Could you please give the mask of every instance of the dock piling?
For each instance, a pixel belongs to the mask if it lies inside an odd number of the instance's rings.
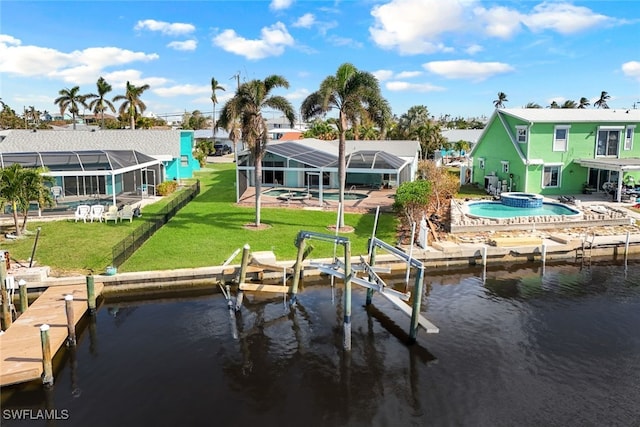
[[[421,305],[422,295],[423,291],[424,273],[424,266],[418,269],[418,270],[414,288],[413,297],[412,311],[411,318],[411,325],[409,337],[409,343],[415,343],[417,336],[419,325],[419,320]]]
[[[302,269],[302,264],[305,251],[306,242],[304,238],[298,238],[298,250],[294,270],[292,284],[289,291],[290,295],[289,303],[293,307],[296,303],[298,289],[300,278],[300,273]]]
[[[4,253],[0,253],[0,296],[2,299],[2,329],[6,331],[12,323],[11,302],[9,301],[8,290],[6,281],[7,277],[7,273]]]
[[[371,243],[370,242],[369,260],[369,264],[372,268],[375,266],[376,258],[376,246]],[[366,292],[366,306],[371,305],[374,292],[373,288],[368,288]],[[371,272],[369,275],[369,280],[372,281],[373,277],[372,279],[373,274]],[[372,237],[372,241],[373,243],[373,239]]]
[[[74,301],[73,295],[70,294],[65,296],[65,308],[67,323],[68,334],[67,341],[67,345],[70,347],[74,347],[76,344],[76,337],[74,317],[73,308],[73,299]]]
[[[28,298],[26,282],[23,278],[18,281],[19,289],[20,312],[20,314],[22,314],[27,310],[28,306]]]
[[[52,355],[50,345],[49,330],[50,328],[48,324],[44,324],[40,326],[41,343],[43,358],[43,372],[42,381],[44,385],[49,386],[53,385],[54,380],[53,375],[52,359]]]
[[[350,241],[346,240],[344,244],[344,253],[345,257],[344,262],[344,275],[345,273],[344,285],[345,289],[344,294],[344,349],[349,351],[351,348],[351,279],[352,272],[351,265],[351,254]]]
[[[245,283],[247,271],[249,261],[250,249],[250,245],[246,243],[243,247],[241,266],[239,276],[239,280],[238,285]],[[243,292],[239,287],[236,298],[236,305],[235,307],[236,311],[240,310],[242,304],[243,298]]]
[[[95,286],[94,277],[91,275],[86,276],[87,298],[88,310],[91,315],[95,314],[96,310],[96,305]]]

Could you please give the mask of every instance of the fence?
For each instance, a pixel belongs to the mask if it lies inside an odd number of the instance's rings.
[[[112,247],[112,265],[117,268],[124,263],[140,246],[173,217],[178,211],[199,194],[200,190],[200,180],[181,192],[160,211],[156,214],[158,217],[151,221],[146,221],[138,227],[128,236]]]

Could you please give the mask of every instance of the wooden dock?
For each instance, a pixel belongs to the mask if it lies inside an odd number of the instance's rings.
[[[49,333],[50,339],[51,352],[54,356],[65,343],[68,335],[64,296],[71,294],[74,298],[73,303],[74,325],[78,323],[88,309],[86,285],[51,286],[39,297],[32,304],[0,337],[0,387],[27,382],[40,379],[43,372],[42,351],[40,336],[40,326],[47,323],[50,327]],[[103,287],[102,283],[96,283],[94,288],[96,297],[101,294]]]

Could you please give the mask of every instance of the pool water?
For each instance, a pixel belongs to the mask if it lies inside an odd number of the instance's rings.
[[[306,190],[276,189],[270,189],[263,193],[264,195],[272,197],[277,197],[281,196],[285,194],[291,194],[295,197],[302,197],[307,194]],[[345,192],[344,197],[345,200],[361,200],[369,197],[365,194],[357,193]],[[329,192],[323,191],[323,199],[326,200],[336,201],[339,200],[339,192]],[[310,191],[311,197],[315,199],[319,199],[319,191]]]
[[[469,215],[478,217],[493,218],[503,218],[541,216],[572,216],[579,215],[580,212],[567,206],[554,203],[543,203],[541,207],[537,208],[528,208],[507,206],[499,202],[474,202],[468,204]]]

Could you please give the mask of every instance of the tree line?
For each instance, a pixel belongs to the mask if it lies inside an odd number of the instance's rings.
[[[579,101],[569,100],[564,101],[562,104],[558,104],[554,99],[547,108],[556,109],[585,109],[592,104],[587,97],[581,97]],[[611,98],[607,91],[602,91],[598,99],[593,103],[593,107],[598,108],[607,109],[609,108],[607,101]],[[497,97],[493,102],[494,108],[504,108],[507,101],[508,103],[507,95],[503,92],[498,92]],[[539,109],[543,108],[540,104],[533,102],[528,102],[523,108]]]

